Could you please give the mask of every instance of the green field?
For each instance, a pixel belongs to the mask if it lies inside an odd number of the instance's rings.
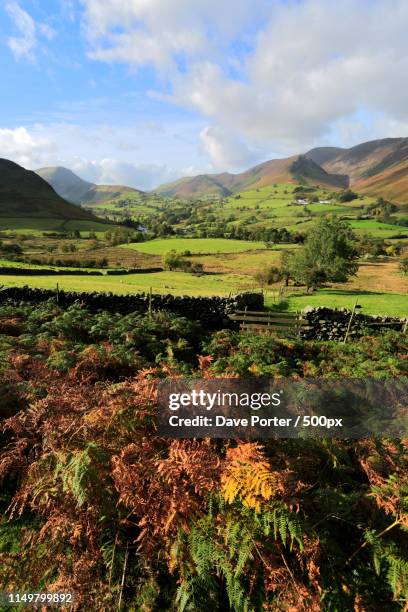
[[[189,238],[166,238],[164,239],[158,239],[142,243],[136,243],[121,245],[124,248],[128,248],[155,255],[162,255],[172,250],[179,252],[188,251],[195,254],[237,253],[252,250],[262,249],[266,247],[263,242],[258,242],[239,240],[232,240],[221,238],[199,238],[195,239]]]
[[[308,306],[314,307],[323,306],[330,308],[346,308],[351,310],[357,301],[362,308],[361,312],[366,314],[385,315],[394,316],[403,318],[408,317],[408,296],[401,294],[389,292],[381,292],[340,289],[321,289],[310,295],[295,295],[284,298],[280,304],[276,304],[271,296],[268,296],[266,301],[269,306],[292,311],[299,311]]]
[[[61,289],[76,291],[97,291],[121,294],[149,292],[205,296],[260,290],[260,281],[255,279],[257,273],[271,266],[279,266],[283,250],[300,248],[296,243],[277,243],[267,249],[264,242],[271,233],[263,230],[285,228],[294,234],[305,234],[321,216],[333,214],[345,219],[358,235],[366,234],[391,241],[392,237],[408,233],[408,228],[392,224],[394,217],[388,217],[392,223],[383,223],[376,217],[364,219],[376,198],[361,196],[348,203],[339,202],[335,193],[327,189],[317,189],[305,193],[306,203],[298,202],[299,193],[293,184],[276,184],[212,201],[203,199],[187,203],[182,200],[128,193],[125,198],[92,206],[98,213],[106,213],[112,222],[107,224],[85,220],[70,221],[35,217],[31,219],[0,217],[0,228],[3,240],[21,244],[29,261],[52,261],[44,267],[52,267],[56,262],[77,265],[106,265],[110,267],[155,267],[161,265],[161,257],[172,250],[181,253],[190,252],[189,261],[202,264],[205,274],[200,276],[182,272],[169,271],[158,273],[86,277],[73,273],[66,276],[34,276],[0,275],[0,284],[55,289],[58,282]],[[356,287],[354,279],[343,287],[317,291],[314,295],[293,294],[281,301],[279,308],[295,311],[307,306],[352,307],[357,295],[365,313],[407,316],[405,285],[401,283],[395,266],[380,268],[362,270]],[[107,231],[117,229],[116,221],[122,222],[129,217],[148,227],[152,235],[162,235],[169,232],[168,225],[172,226],[177,235],[141,242],[124,243],[126,239],[138,239],[125,235],[115,242]],[[46,231],[71,231],[75,229],[82,231],[81,239],[70,236],[65,242],[51,236],[43,236]],[[1,265],[14,266],[25,265],[8,261],[5,249]],[[234,235],[257,238],[257,241],[229,239]],[[90,239],[90,230],[95,231],[99,240]],[[221,238],[196,238],[191,236],[226,236]],[[268,304],[276,306],[269,291]]]
[[[90,268],[82,267],[80,268],[63,266],[45,265],[21,262],[4,259],[0,259],[0,267],[19,268],[41,270],[45,269],[64,270],[73,271],[74,274],[76,270],[94,271],[94,268]]]
[[[404,234],[408,234],[408,228],[396,225],[384,223],[374,220],[350,220],[349,224],[353,230],[355,230],[358,234],[365,233],[370,234],[375,237],[382,238],[389,238],[395,235]]]
[[[167,271],[158,273],[134,274],[119,276],[105,276],[88,277],[73,275],[57,277],[53,276],[26,276],[0,275],[0,285],[11,286],[27,286],[45,289],[56,289],[57,281],[61,290],[90,292],[95,291],[123,294],[143,292],[147,292],[152,288],[153,293],[171,293],[177,295],[226,295],[244,290],[248,285],[248,277],[234,274],[217,274],[198,277],[188,273]]]
[[[71,291],[97,291],[123,294],[147,292],[152,288],[153,293],[200,296],[220,295],[224,296],[242,291],[256,289],[248,276],[233,274],[210,274],[199,277],[188,273],[167,271],[158,273],[115,276],[85,277],[74,275],[57,277],[53,276],[42,276],[38,277],[24,276],[0,275],[0,285],[11,286],[27,286],[45,289],[56,289],[57,281],[60,289]],[[272,298],[272,292],[266,292],[266,304],[275,308],[292,311],[300,310],[308,306],[324,306],[334,308],[352,308],[356,301],[362,306],[362,312],[369,314],[384,314],[401,317],[408,317],[408,296],[399,293],[352,290],[344,289],[321,289],[310,295],[302,294],[289,295],[278,302]]]
[[[9,230],[15,231],[18,233],[31,233],[34,235],[42,235],[43,232],[52,231],[69,231],[77,229],[81,231],[86,231],[105,232],[115,228],[115,225],[104,223],[85,220],[71,220],[61,221],[61,219],[41,218],[37,217],[27,218],[14,218],[0,217],[0,231]]]

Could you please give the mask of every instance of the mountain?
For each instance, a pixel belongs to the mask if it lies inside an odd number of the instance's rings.
[[[341,154],[345,149],[338,147],[318,147],[309,151],[306,155],[308,158],[313,160],[317,164],[321,166],[326,163],[330,161]]]
[[[224,173],[203,175],[182,178],[174,182],[160,186],[153,191],[161,195],[188,199],[204,197],[208,195],[227,196],[243,191],[262,187],[277,183],[306,183],[334,189],[344,188],[349,186],[359,192],[374,196],[381,196],[397,203],[408,203],[408,138],[386,138],[363,143],[347,149],[338,147],[317,147],[302,155],[267,161],[239,174]]]
[[[14,162],[4,159],[0,159],[0,218],[47,219],[76,220],[85,221],[98,221],[94,216],[61,198],[47,182],[36,173],[25,169]]]
[[[201,197],[209,195],[227,196],[241,191],[263,187],[275,183],[295,183],[318,184],[325,187],[336,188],[348,187],[348,177],[329,173],[311,159],[305,156],[293,156],[288,158],[271,160],[258,165],[244,172],[237,174],[226,173],[216,174],[207,174],[183,178],[171,183],[159,186],[154,192],[164,196],[186,198]]]
[[[60,196],[77,205],[89,206],[106,203],[114,199],[126,199],[131,194],[143,194],[142,191],[127,186],[117,185],[98,185],[86,181],[82,179],[70,170],[66,168],[57,166],[59,167],[46,167],[36,170],[36,173],[49,183]]]
[[[406,203],[408,199],[408,138],[386,138],[363,143],[348,149],[340,150],[337,155],[328,155],[321,163],[322,167],[329,173],[338,173],[347,174],[350,178],[350,184],[356,191],[373,195],[382,196],[398,203]],[[305,155],[316,161],[316,152],[320,149],[314,149]]]
[[[171,183],[161,185],[152,192],[161,195],[185,199],[212,196],[225,197],[242,191],[264,187],[276,183],[294,183],[318,185],[333,189],[340,189],[350,186],[359,192],[375,196],[381,196],[399,203],[408,203],[408,138],[387,138],[363,143],[348,149],[337,147],[320,147],[312,149],[304,155],[297,155],[287,158],[270,160],[237,174],[228,173],[206,174],[190,177],[185,177]],[[48,167],[37,171],[55,190],[59,195],[76,204],[90,207],[116,200],[126,200],[137,194],[145,193],[136,189],[120,185],[96,185],[83,180],[66,168],[56,167]]]
[[[42,177],[45,181],[51,185],[58,195],[72,203],[79,204],[87,192],[91,189],[95,187],[95,185],[82,179],[70,170],[59,165],[58,167],[46,167],[36,170],[37,174]]]

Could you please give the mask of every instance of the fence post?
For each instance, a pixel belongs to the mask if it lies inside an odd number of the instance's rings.
[[[57,282],[56,287],[56,297],[57,305],[59,305],[59,285]]]
[[[357,305],[358,301],[357,299],[353,307],[350,318],[348,324],[345,336],[343,341],[344,345],[347,341],[349,333],[351,326],[352,321],[354,317],[355,312]]]
[[[150,287],[149,294],[148,310],[148,314],[150,320],[151,319],[152,313],[152,287]]]

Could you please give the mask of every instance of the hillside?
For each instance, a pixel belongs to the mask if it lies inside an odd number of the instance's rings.
[[[68,169],[63,167],[45,167],[36,170],[36,173],[49,183],[59,195],[70,202],[78,205],[89,206],[96,205],[108,202],[114,199],[125,199],[129,193],[134,193],[142,194],[143,192],[128,186],[118,185],[98,185],[84,180]]]
[[[128,186],[116,185],[93,185],[84,195],[80,202],[81,206],[90,206],[103,204],[114,200],[127,199],[133,195],[138,194],[140,195],[145,193],[139,190]]]
[[[36,170],[36,173],[52,186],[55,191],[63,198],[75,204],[80,204],[86,193],[96,185],[82,179],[70,170],[60,166],[58,167],[46,167]]]
[[[326,172],[346,174],[350,177],[350,185],[358,191],[372,195],[379,195],[401,203],[407,202],[408,198],[408,138],[388,138],[363,143],[348,149],[343,149],[336,155],[328,155],[325,160],[321,162]],[[316,148],[306,154],[310,158],[316,160]]]
[[[47,229],[51,226],[57,226],[61,223],[74,222],[81,226],[91,223],[102,223],[92,215],[60,197],[46,181],[33,171],[29,171],[11,161],[4,159],[0,159],[0,217],[2,221],[1,225],[7,225],[6,219],[16,221],[20,220],[18,225],[22,227],[22,220],[25,227],[32,227]]]
[[[370,195],[380,195],[385,198],[399,204],[408,204],[408,159],[406,161],[393,165],[379,173],[371,176],[367,176],[363,177],[354,183],[354,188],[358,191]]]
[[[408,138],[386,138],[363,143],[348,149],[337,147],[318,147],[309,151],[304,155],[298,155],[287,158],[270,160],[237,174],[228,173],[208,174],[182,178],[174,182],[160,186],[153,191],[160,195],[183,198],[197,198],[215,195],[221,197],[226,197],[243,191],[262,188],[277,183],[306,183],[334,189],[344,188],[350,186],[362,193],[374,196],[382,196],[399,203],[408,203]]]
[[[324,164],[329,162],[336,157],[338,157],[345,149],[338,147],[317,147],[307,152],[306,156],[311,159],[316,163],[321,166]]]
[[[201,175],[193,177],[180,179],[172,183],[159,186],[154,192],[161,195],[172,197],[189,198],[213,195],[226,196],[250,189],[261,188],[276,183],[295,183],[318,184],[323,187],[340,188],[348,186],[348,177],[329,173],[312,160],[304,156],[293,156],[288,158],[271,160],[258,165],[244,172],[237,174],[225,173],[209,175]]]
[[[226,185],[233,180],[233,175],[228,175],[228,173],[217,175],[200,175],[193,177],[185,177],[171,183],[162,185],[153,192],[164,196],[170,197],[189,198],[200,197],[208,195],[215,195],[223,197],[233,194],[233,191]],[[231,177],[230,181],[227,180]]]

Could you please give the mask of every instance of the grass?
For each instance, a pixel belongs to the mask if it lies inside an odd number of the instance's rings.
[[[167,293],[178,295],[225,295],[247,290],[259,290],[259,284],[253,279],[256,273],[270,266],[279,265],[282,250],[299,248],[293,244],[279,244],[268,250],[262,242],[210,238],[168,237],[141,243],[133,243],[110,247],[101,242],[91,250],[87,248],[93,243],[85,240],[76,240],[77,252],[52,255],[68,261],[107,258],[110,267],[155,267],[161,265],[161,257],[172,249],[178,252],[190,251],[192,255],[189,260],[203,263],[206,274],[200,277],[181,272],[168,272],[116,276],[84,277],[74,273],[67,276],[34,276],[0,275],[0,284],[16,286],[25,285],[47,289],[55,289],[57,281],[61,289],[76,291],[97,291],[121,294],[144,292]],[[278,184],[250,191],[214,202],[198,202],[194,210],[197,228],[205,222],[208,214],[214,217],[209,226],[221,222],[253,228],[284,227],[294,232],[306,232],[321,215],[334,213],[346,218],[357,234],[369,233],[373,236],[389,239],[397,234],[408,233],[408,228],[382,223],[375,219],[358,219],[364,208],[374,200],[366,196],[345,204],[337,202],[328,189],[319,189],[314,194],[321,200],[330,200],[324,204],[293,205],[297,195],[293,193],[294,185]],[[345,285],[320,290],[312,295],[290,294],[280,306],[295,311],[308,305],[351,308],[357,298],[366,313],[407,316],[408,279],[402,277],[396,260],[362,264],[358,274]],[[101,239],[105,231],[115,229],[115,225],[108,225],[86,220],[66,221],[59,219],[9,219],[0,217],[0,229],[7,228],[3,234],[13,233],[27,235],[27,240],[20,239],[28,255],[44,260],[50,257],[48,246],[61,250],[61,240],[43,237],[43,231],[81,230],[84,238],[93,229]],[[143,214],[156,217],[164,211],[174,213],[185,205],[176,200],[151,197],[146,199],[130,193],[127,211],[143,221]],[[122,218],[112,214],[122,211],[112,202],[93,205],[94,209],[112,213],[111,218]],[[182,219],[179,227],[188,226],[189,220]],[[4,260],[0,265],[18,265]],[[271,291],[267,303],[272,303]]]
[[[195,256],[189,259],[203,264],[206,272],[246,274],[252,277],[259,271],[271,266],[279,266],[281,258],[281,252],[289,247],[293,250],[297,248],[297,245],[284,245],[280,244],[271,249],[265,249],[236,253],[230,253]]]
[[[187,273],[166,271],[159,273],[116,276],[84,277],[73,275],[58,277],[40,277],[0,275],[0,284],[7,286],[28,286],[46,289],[55,289],[58,282],[60,288],[69,291],[97,291],[121,294],[148,292],[151,286],[153,293],[170,293],[176,295],[194,295],[199,296],[226,295],[248,290],[259,290],[251,281],[250,277],[233,273],[210,274],[199,277]],[[401,317],[408,317],[408,303],[407,294],[385,291],[367,290],[345,286],[340,288],[321,289],[310,295],[300,293],[286,296],[277,306],[270,292],[266,294],[266,304],[290,311],[297,311],[309,306],[324,306],[332,308],[352,308],[356,301],[362,306],[362,312],[369,314],[384,314]]]
[[[52,231],[69,231],[77,229],[81,231],[87,231],[104,232],[115,229],[114,225],[110,224],[85,220],[66,220],[47,218],[34,217],[30,218],[18,218],[0,217],[0,230],[12,230],[21,233],[31,233],[40,236],[43,232]]]
[[[352,309],[357,300],[362,307],[361,312],[367,314],[395,316],[403,318],[408,317],[408,299],[407,295],[389,292],[381,292],[357,290],[345,289],[321,289],[310,295],[304,295],[300,294],[286,297],[276,308],[291,311],[298,311],[308,306],[314,307],[321,306],[332,308],[343,308]],[[267,297],[267,305],[271,306],[275,305],[272,297]]]
[[[371,220],[349,220],[348,222],[352,229],[359,233],[368,233],[375,237],[388,238],[400,234],[408,234],[408,229],[397,225],[382,223],[378,221],[369,219]]]
[[[43,264],[37,264],[27,263],[10,260],[4,259],[0,259],[0,267],[19,268],[32,269],[39,270],[43,269],[66,270],[70,271],[81,270],[94,271],[96,268],[79,267],[75,267],[59,266]]]
[[[196,254],[203,253],[203,254],[220,253],[235,253],[265,248],[263,242],[257,242],[238,240],[232,240],[221,238],[204,238],[200,239],[188,238],[166,238],[164,239],[158,239],[142,243],[136,243],[121,245],[122,247],[140,251],[149,254],[163,255],[171,250],[175,250],[178,252],[189,251]]]
[[[161,273],[140,274],[117,276],[83,277],[74,274],[60,277],[50,276],[33,277],[29,276],[0,275],[0,285],[11,286],[27,286],[45,289],[56,289],[57,281],[61,290],[87,292],[97,291],[121,294],[148,292],[151,286],[153,293],[170,293],[176,295],[195,295],[199,296],[222,295],[238,292],[246,288],[248,281],[248,277],[231,274],[217,274],[198,277],[191,274],[180,272],[159,272]]]
[[[358,216],[366,205],[372,202],[373,198],[365,197],[356,199],[349,203],[340,203],[335,200],[330,190],[320,188],[311,194],[317,196],[321,200],[327,200],[329,203],[308,203],[306,211],[303,204],[293,205],[298,195],[293,192],[295,185],[291,184],[277,184],[254,190],[249,190],[223,200],[214,212],[217,218],[227,220],[232,215],[237,218],[232,222],[238,224],[244,222],[253,227],[285,227],[293,231],[307,231],[317,217],[328,214],[336,214],[340,216]]]
[[[148,292],[151,286],[153,293],[170,293],[176,295],[208,296],[213,295],[227,295],[244,291],[259,291],[259,286],[254,280],[253,275],[254,271],[276,264],[280,256],[279,247],[273,249],[254,250],[246,253],[233,253],[196,256],[192,258],[203,263],[209,273],[200,277],[184,272],[167,272],[111,276],[85,277],[76,275],[74,270],[69,276],[36,276],[0,275],[0,284],[7,286],[28,286],[46,289],[55,289],[58,281],[60,288],[69,291],[97,291],[121,294]],[[398,262],[394,257],[384,261],[362,263],[357,275],[346,284],[319,290],[310,295],[301,292],[290,294],[277,304],[274,300],[270,289],[266,293],[266,301],[268,305],[291,311],[300,310],[307,306],[325,306],[333,308],[352,308],[356,301],[362,306],[362,312],[369,314],[384,314],[404,317],[408,317],[408,278],[399,272]],[[20,265],[6,260],[0,260],[1,265]],[[278,286],[274,289],[275,297]]]

